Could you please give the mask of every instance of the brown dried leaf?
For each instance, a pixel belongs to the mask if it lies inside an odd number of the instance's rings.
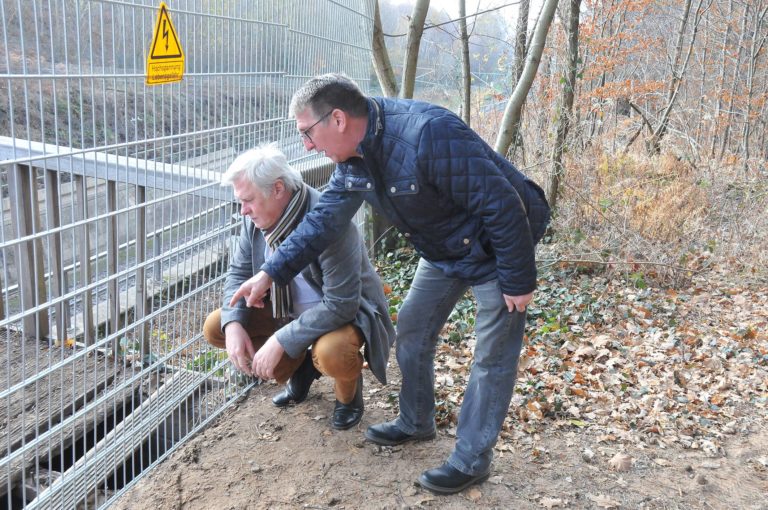
[[[590,345],[583,345],[576,350],[573,357],[580,358],[592,357],[596,354],[596,350]]]
[[[612,470],[620,472],[625,472],[630,470],[632,465],[632,457],[624,453],[619,452],[611,459],[610,459],[608,463]]]
[[[617,508],[620,506],[619,503],[609,497],[609,496],[601,494],[596,496],[589,494],[586,496],[600,508]]]
[[[611,343],[611,338],[607,335],[599,335],[591,340],[592,345],[596,348],[603,348],[607,346],[607,345]]]
[[[560,507],[565,506],[563,500],[559,498],[555,498],[543,497],[539,502],[543,507],[550,509],[556,507]]]

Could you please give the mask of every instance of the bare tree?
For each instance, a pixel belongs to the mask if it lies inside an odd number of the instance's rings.
[[[373,63],[376,74],[384,95],[391,97],[396,97],[398,93],[398,88],[394,72],[385,43],[381,20],[379,2],[380,1],[376,0],[375,5],[373,35]]]
[[[424,29],[424,25],[429,8],[429,0],[417,0],[414,6],[410,20],[408,34],[402,82],[400,93],[400,97],[405,98],[412,98],[413,96],[420,44]]]
[[[568,40],[567,67],[564,74],[559,112],[557,119],[556,137],[552,157],[552,167],[547,198],[552,209],[556,208],[561,180],[565,172],[562,162],[564,151],[573,113],[573,106],[577,74],[579,34],[579,19],[581,0],[570,0],[568,13],[567,34]]]
[[[469,39],[467,30],[466,15],[466,0],[458,0],[459,4],[459,20],[460,41],[462,53],[462,117],[466,124],[470,126],[471,118],[471,73],[469,47]]]
[[[760,10],[756,10],[754,17],[754,25],[751,31],[754,35],[751,39],[748,58],[747,81],[747,90],[745,119],[742,137],[742,154],[745,159],[744,165],[746,170],[747,161],[750,157],[750,146],[749,142],[751,125],[753,121],[752,106],[755,95],[755,82],[757,63],[768,39],[768,33],[763,33],[763,29],[768,11],[768,4]],[[746,9],[750,9],[749,3]]]
[[[747,22],[747,14],[748,10],[745,5],[744,14],[738,37],[736,57],[733,67],[733,72],[731,78],[730,92],[728,95],[728,105],[725,110],[725,120],[719,155],[722,158],[730,141],[730,133],[734,115],[734,103],[735,99],[739,74],[739,70],[741,65],[743,52],[743,40],[746,32]]]
[[[710,157],[715,157],[716,141],[718,138],[720,123],[720,116],[723,104],[723,92],[725,83],[726,75],[727,52],[729,41],[731,34],[731,27],[730,23],[726,21],[726,28],[723,34],[719,67],[720,71],[717,84],[715,111],[713,117],[710,145]],[[729,0],[726,15],[726,19],[733,19],[734,5],[733,0]]]
[[[559,0],[546,0],[534,31],[524,69],[507,104],[501,123],[495,146],[495,150],[500,153],[506,155],[512,142],[517,136],[522,109],[537,72],[550,26]]]
[[[667,132],[670,116],[676,102],[682,81],[687,69],[694,46],[703,11],[708,8],[711,0],[698,0],[691,21],[691,14],[692,0],[686,0],[683,13],[678,31],[674,52],[674,59],[671,66],[670,80],[668,84],[667,101],[659,123],[648,142],[648,149],[651,154],[659,154],[661,141]],[[683,54],[686,34],[688,29],[690,23],[691,34],[689,38],[687,51],[685,57]]]

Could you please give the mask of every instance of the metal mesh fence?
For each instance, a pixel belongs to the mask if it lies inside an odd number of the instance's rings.
[[[369,83],[373,0],[178,0],[167,5],[168,21],[184,54],[184,77],[180,82],[151,86],[144,84],[151,43],[168,41],[167,26],[158,24],[160,3],[68,0],[1,0],[0,19],[0,369],[0,508],[91,508],[105,506],[188,435],[204,425],[253,383],[231,376],[225,353],[209,348],[200,335],[206,315],[218,307],[231,239],[237,232],[231,189],[219,186],[219,175],[237,154],[264,141],[277,141],[312,186],[323,186],[332,167],[322,156],[304,153],[292,121],[286,118],[288,101],[298,84],[321,72],[344,72],[366,87]]]

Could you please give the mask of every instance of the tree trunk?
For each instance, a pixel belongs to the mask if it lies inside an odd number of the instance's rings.
[[[405,98],[413,98],[415,81],[421,37],[423,33],[425,20],[429,7],[429,0],[417,0],[413,9],[409,26],[406,47],[405,60],[400,93],[400,97]]]
[[[396,97],[398,93],[398,87],[385,42],[382,28],[379,5],[379,1],[376,0],[375,5],[373,36],[373,61],[374,69],[381,87],[384,95],[390,97]]]
[[[747,19],[748,9],[745,5],[744,15],[742,19],[741,29],[736,47],[737,49],[736,59],[733,66],[728,104],[726,108],[726,116],[724,124],[724,129],[720,147],[719,160],[724,156],[725,152],[729,145],[730,139],[731,124],[733,120],[734,99],[737,94],[737,88],[739,73],[741,66],[743,50],[743,45],[747,24]]]
[[[466,19],[466,0],[458,0],[459,4],[459,20],[460,38],[462,53],[462,117],[465,123],[469,126],[471,125],[471,70],[470,65],[469,42]]]
[[[683,45],[690,17],[692,0],[686,0],[683,14],[677,36],[674,60],[671,67],[671,73],[668,87],[667,104],[662,115],[661,119],[648,144],[649,154],[656,154],[660,153],[660,144],[667,131],[671,112],[674,107],[694,46],[702,13],[704,0],[699,0],[695,10],[694,18],[691,24],[691,34],[685,59],[683,61]]]
[[[721,48],[720,73],[717,83],[716,103],[711,132],[710,148],[709,152],[712,159],[715,155],[716,143],[719,133],[721,123],[720,120],[725,82],[728,43],[731,31],[730,21],[733,15],[733,0],[729,0],[728,6],[728,10],[726,18],[726,29],[723,36],[723,40]]]
[[[528,50],[528,23],[530,15],[530,0],[520,0],[515,35],[513,71],[512,74],[513,78],[512,89],[516,86],[520,79]],[[515,159],[518,146],[523,154],[523,161],[525,160],[524,155],[525,154],[522,137],[518,135],[511,143],[511,150],[508,150],[509,159]]]
[[[382,28],[379,4],[379,0],[375,0],[373,42],[373,62],[375,71],[384,95],[390,97],[398,97],[398,87],[394,72],[386,45]],[[392,223],[383,215],[373,210],[370,206],[366,206],[368,210],[367,221],[369,226],[368,235],[368,250],[370,255],[374,257],[394,249],[395,240]]]
[[[503,155],[506,155],[512,142],[517,137],[521,112],[527,96],[536,75],[546,41],[547,35],[559,0],[546,0],[535,29],[524,68],[520,78],[507,104],[495,145],[495,150]]]
[[[700,143],[704,138],[705,124],[704,113],[707,108],[706,98],[707,99],[706,85],[708,85],[707,80],[700,79],[698,95],[699,97],[696,114],[696,127],[693,134],[693,139]],[[709,38],[710,31],[708,29],[705,33],[705,37],[702,43],[702,55],[700,59],[700,74],[703,78],[706,74],[706,63],[709,57],[709,49],[711,45]]]
[[[513,66],[514,86],[519,81],[524,65],[525,58],[527,53],[527,41],[528,21],[530,14],[530,0],[520,0],[516,29],[514,51],[514,61]]]
[[[564,74],[564,81],[562,89],[561,104],[557,124],[556,137],[552,156],[553,166],[551,172],[547,198],[552,210],[556,209],[560,184],[565,172],[562,161],[571,122],[577,74],[578,69],[579,19],[581,0],[570,0],[567,30],[568,40],[567,68]]]
[[[747,73],[747,93],[745,109],[745,121],[742,136],[742,156],[744,159],[745,172],[751,155],[750,147],[751,125],[753,121],[752,105],[755,95],[755,78],[757,71],[757,64],[766,42],[768,36],[763,35],[760,37],[753,37],[750,46],[749,59]],[[768,10],[768,6],[759,12],[755,12],[754,27],[751,31],[752,34],[764,34],[762,29]]]

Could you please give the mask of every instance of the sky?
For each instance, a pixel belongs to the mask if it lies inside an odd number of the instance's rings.
[[[498,6],[515,3],[515,0],[466,0],[466,12],[469,15],[475,12],[482,11]],[[458,17],[458,0],[430,0],[430,7],[433,9],[443,9],[453,18]],[[505,17],[509,23],[515,23],[517,12],[517,5],[510,5],[497,11],[501,15]],[[393,0],[392,3],[400,4],[413,5],[414,0]],[[534,1],[531,10],[535,9],[534,5],[538,3]]]

